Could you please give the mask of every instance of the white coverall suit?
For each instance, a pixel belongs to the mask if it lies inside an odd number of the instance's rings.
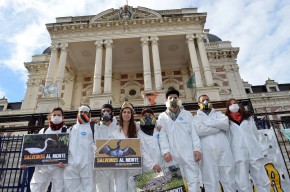
[[[172,154],[173,164],[179,164],[183,177],[185,177],[188,185],[189,192],[195,192],[200,191],[199,180],[199,170],[198,163],[194,159],[194,151],[198,151],[201,152],[200,140],[197,134],[194,126],[192,114],[188,111],[182,109],[176,120],[174,121],[164,112],[159,115],[158,119],[159,123],[162,127],[160,132],[159,141],[161,150],[161,154],[163,155],[169,152]]]
[[[259,134],[254,121],[252,117],[247,118],[249,119],[244,119],[239,125],[232,121],[230,121],[230,126],[229,139],[235,162],[235,171],[236,169],[235,177],[236,183],[239,188],[239,192],[248,192],[252,190],[252,185],[249,178],[249,171],[255,186],[258,192],[270,192],[270,182],[264,167],[262,149],[258,141],[258,134]]]
[[[140,129],[138,132],[138,137],[140,138],[142,155],[143,171],[144,172],[153,171],[153,167],[157,164],[161,166],[159,167],[163,167],[164,164],[159,145],[158,137],[157,139],[158,134],[153,134],[153,136],[148,135],[146,134]],[[156,128],[155,127],[154,132],[158,132]]]
[[[90,123],[80,124],[78,122],[70,129],[69,153],[68,166],[65,168],[64,175],[65,190],[68,192],[93,192],[94,190],[93,172],[94,154],[94,144],[92,132],[90,125]]]
[[[96,182],[97,192],[113,192],[115,191],[114,170],[95,170],[95,178]],[[109,126],[104,125],[102,121],[98,124],[95,125],[95,137],[94,135],[95,140],[102,139],[108,139],[112,137],[112,133],[118,129],[120,127],[117,125],[117,121],[115,117],[114,116],[113,120]]]
[[[47,166],[36,166],[35,169],[33,176],[31,180],[30,185],[31,192],[46,192],[51,181],[52,185],[51,192],[63,192],[64,190],[64,181],[63,176],[64,168],[60,168],[55,165],[51,165]],[[61,127],[59,130],[53,131],[50,127],[44,132],[44,128],[39,131],[39,134],[52,134],[61,133],[62,129]],[[69,130],[66,131],[69,132]]]
[[[235,183],[233,177],[234,179],[234,162],[233,157],[228,139],[225,132],[229,130],[229,121],[228,117],[223,114],[212,109],[208,115],[201,110],[198,110],[196,116],[194,116],[196,131],[199,136],[201,140],[202,152],[203,152],[202,157],[201,168],[203,183],[206,191],[211,192],[220,192],[220,186],[219,182],[221,182],[224,192],[233,192]]]
[[[122,170],[116,170],[115,173],[115,178],[116,192],[136,192],[136,188],[133,175],[134,176],[142,173],[140,169],[124,169]],[[113,133],[113,138],[116,139],[126,139],[125,134],[124,134],[122,129],[120,127],[114,132]],[[138,127],[137,130],[139,129]]]

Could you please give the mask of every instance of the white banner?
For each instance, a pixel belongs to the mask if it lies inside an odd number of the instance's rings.
[[[264,130],[259,130],[260,135],[259,142],[260,142],[263,149],[263,153],[265,157],[265,167],[267,171],[271,184],[271,191],[275,191],[279,192],[282,191],[286,192],[290,191],[290,184],[289,177],[285,163],[282,155],[273,129],[262,129]],[[275,130],[278,131],[280,130]]]

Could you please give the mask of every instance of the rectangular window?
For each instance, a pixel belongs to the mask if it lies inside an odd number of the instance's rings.
[[[289,129],[290,129],[290,116],[282,116],[281,119],[283,122],[284,120],[283,124],[284,126],[282,127]]]

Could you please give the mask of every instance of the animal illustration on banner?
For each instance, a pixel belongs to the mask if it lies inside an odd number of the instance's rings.
[[[122,140],[118,140],[120,141],[117,141],[117,144],[115,148],[111,148],[111,147],[107,145],[101,148],[99,153],[102,154],[106,154],[110,156],[119,157],[123,157],[129,155],[136,155],[136,153],[133,148],[126,146],[128,147],[122,148],[121,149],[120,144]]]
[[[68,160],[68,155],[69,135],[66,133],[61,133],[57,134],[32,134],[24,135],[23,140],[21,155],[21,165],[34,166],[54,164],[58,164],[60,162],[67,164]]]
[[[35,154],[40,153],[46,150],[47,146],[47,142],[50,141],[55,141],[53,139],[49,138],[45,140],[45,144],[43,148],[25,148],[24,150],[29,152],[31,154]]]
[[[97,169],[128,169],[132,168],[137,169],[141,169],[142,165],[141,153],[140,146],[140,139],[135,139],[129,138],[131,139],[120,139],[96,140],[96,148],[98,149],[95,156],[95,163],[94,167]]]

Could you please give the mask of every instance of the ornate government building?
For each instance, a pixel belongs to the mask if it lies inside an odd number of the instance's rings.
[[[55,23],[45,24],[51,39],[51,45],[41,54],[32,56],[32,61],[24,63],[28,73],[27,89],[24,100],[18,103],[10,103],[5,99],[0,99],[0,115],[19,114],[47,113],[54,107],[59,105],[67,111],[76,110],[82,104],[88,104],[94,109],[99,109],[102,104],[110,102],[117,108],[126,98],[136,106],[165,104],[165,92],[170,85],[180,90],[182,99],[184,103],[196,102],[196,98],[202,94],[208,94],[213,101],[223,101],[233,97],[237,99],[250,99],[256,112],[268,112],[280,110],[290,111],[290,84],[279,84],[272,80],[267,80],[265,85],[253,86],[241,79],[237,58],[239,51],[239,47],[232,47],[231,42],[222,40],[204,28],[207,14],[198,12],[196,8],[165,10],[154,10],[143,7],[133,7],[126,5],[118,9],[109,9],[95,15],[63,17],[57,18]],[[41,86],[48,86],[54,83],[57,84],[58,93],[53,96],[44,96],[40,90]]]
[[[224,41],[204,28],[207,14],[198,12],[196,8],[165,10],[154,10],[143,7],[133,7],[126,5],[118,9],[109,9],[95,15],[63,17],[57,18],[55,23],[45,24],[51,39],[51,45],[40,54],[32,56],[32,60],[24,63],[28,73],[27,87],[25,96],[22,102],[9,103],[6,98],[0,99],[0,186],[14,186],[13,190],[24,184],[25,178],[21,180],[21,175],[26,175],[18,167],[22,139],[22,134],[35,133],[47,123],[47,115],[53,107],[60,106],[65,110],[65,123],[69,125],[75,123],[76,112],[81,104],[91,105],[93,118],[98,118],[101,106],[105,103],[111,102],[117,109],[126,99],[138,109],[149,105],[157,113],[165,110],[165,93],[170,85],[180,90],[180,97],[184,103],[184,107],[194,114],[197,107],[196,98],[202,94],[207,94],[213,102],[216,109],[223,111],[227,100],[232,97],[250,103],[250,110],[255,113],[256,119],[263,123],[261,128],[269,128],[270,120],[290,120],[290,84],[279,84],[273,80],[269,79],[262,85],[253,85],[242,80],[237,62],[239,47],[232,47],[231,41]],[[289,142],[278,136],[281,151],[289,173],[290,169]],[[54,90],[52,94],[44,94],[48,87]],[[281,172],[282,178],[286,172]],[[272,149],[272,145],[265,144]],[[269,136],[263,133],[264,138]],[[267,120],[262,120],[267,115]]]

